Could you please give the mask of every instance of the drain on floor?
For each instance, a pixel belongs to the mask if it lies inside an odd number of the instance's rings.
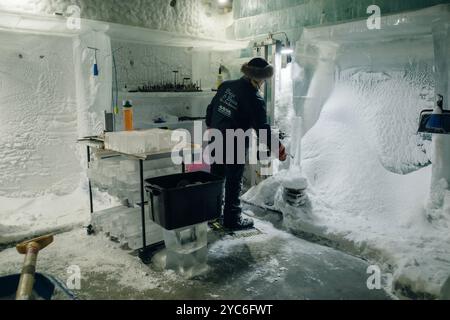
[[[240,231],[232,232],[229,235],[236,239],[247,238],[257,236],[263,234],[263,232],[258,229],[254,228],[254,229]]]

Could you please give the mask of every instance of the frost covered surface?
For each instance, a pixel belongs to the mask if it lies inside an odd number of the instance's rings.
[[[367,19],[367,8],[374,3],[369,1],[333,0],[322,1],[312,0],[280,0],[276,1],[258,0],[236,0],[233,2],[235,21],[235,34],[238,39],[247,38],[258,35],[263,35],[276,30],[288,30],[292,35],[292,39],[296,38],[299,34],[301,28],[305,26],[314,26],[328,24],[336,24],[343,21],[347,21],[357,19]],[[376,4],[380,7],[384,16],[398,12],[402,12],[419,9],[449,2],[445,0],[390,1],[392,0],[378,0]]]
[[[64,194],[72,192],[78,187],[81,169],[76,147],[77,131],[76,94],[74,88],[72,49],[72,40],[58,37],[26,35],[19,35],[12,33],[0,32],[0,40],[2,47],[0,58],[0,109],[2,125],[0,127],[0,196],[31,197],[49,192]]]
[[[198,36],[204,36],[211,37],[220,36],[224,37],[227,18],[218,16],[210,16],[208,9],[200,0],[178,0],[174,8],[170,6],[170,1],[162,0],[127,1],[117,0],[79,0],[75,1],[69,0],[34,0],[20,1],[0,0],[0,9],[11,11],[38,14],[52,15],[56,12],[66,13],[70,5],[78,5],[81,9],[81,17],[87,19],[96,20],[134,26]]]
[[[71,266],[79,266],[81,273],[81,290],[74,291],[81,299],[203,299],[256,299],[385,299],[390,298],[381,290],[369,291],[366,286],[366,274],[367,264],[361,260],[332,249],[307,242],[285,232],[275,229],[270,223],[257,221],[257,226],[263,233],[249,238],[221,237],[214,233],[210,234],[208,261],[209,270],[201,276],[187,280],[172,271],[160,271],[158,263],[164,263],[166,253],[162,251],[155,256],[151,265],[144,265],[139,258],[120,248],[119,244],[114,243],[102,235],[87,236],[85,230],[79,229],[56,236],[54,242],[39,255],[37,271],[50,274],[58,278],[64,283],[70,277],[66,269]],[[19,273],[24,257],[18,254],[14,247],[0,251],[0,275]]]
[[[39,235],[63,229],[70,228],[74,226],[88,221],[88,206],[85,202],[80,204],[81,192],[76,192],[65,196],[48,195],[35,198],[24,199],[8,198],[1,197],[2,209],[0,213],[0,243],[11,243],[28,237],[34,235]]]
[[[34,236],[38,236],[48,233],[63,232],[77,227],[89,225],[90,220],[89,207],[89,200],[87,191],[79,186],[75,191],[69,194],[63,195],[48,194],[31,198],[16,198],[0,197],[1,208],[0,213],[0,244],[9,243],[13,243]],[[105,193],[95,192],[94,207],[96,210],[100,210],[119,205],[118,202]]]
[[[341,73],[334,95],[330,99],[326,111],[321,114],[325,117],[330,117],[341,122],[348,122],[352,125],[357,127],[358,133],[374,151],[385,168],[396,173],[407,173],[430,163],[431,155],[431,145],[429,141],[424,141],[417,133],[418,116],[421,110],[432,106],[434,98],[432,67],[426,64],[412,64],[406,66],[405,70],[397,71],[374,72],[367,70],[347,70]]]
[[[105,237],[87,237],[85,230],[80,229],[61,235],[56,236],[54,242],[39,255],[38,270],[58,277],[64,281],[67,277],[67,267],[74,265],[78,266],[85,275],[81,280],[86,282],[88,273],[100,272],[106,275],[116,277],[120,284],[125,287],[134,286],[145,285],[145,288],[153,288],[157,286],[157,281],[150,277],[145,278],[148,272],[148,268],[137,259],[130,256],[127,252],[122,250],[115,244]],[[23,256],[18,255],[15,249],[8,249],[0,253],[2,256],[2,265],[1,270],[2,274],[11,274],[18,273],[22,262]],[[61,261],[61,257],[64,257],[65,261]],[[144,283],[141,279],[146,278]]]
[[[282,200],[280,182],[299,173],[283,172],[248,193],[244,198],[250,202],[274,206],[284,213],[286,226],[294,231],[306,230],[356,247],[357,252],[394,271],[394,279],[400,284],[409,286],[414,291],[439,296],[441,287],[449,276],[450,265],[449,230],[450,225],[449,196],[443,185],[435,194],[438,200],[429,202],[431,207],[438,202],[429,222],[430,208],[426,208],[430,189],[431,167],[417,169],[428,163],[429,157],[423,144],[416,134],[416,118],[422,104],[418,92],[428,93],[427,74],[420,68],[407,72],[369,73],[364,70],[352,70],[344,73],[324,107],[319,120],[302,140],[302,174],[308,179],[310,203],[301,210],[287,206]]]
[[[275,98],[275,105],[277,106],[275,110],[275,123],[279,129],[283,132],[292,132],[292,119],[295,115],[294,109],[292,108],[293,102],[293,93],[292,86],[293,88],[292,71],[292,64],[290,64],[285,68],[281,69],[280,76],[280,80],[276,89]]]
[[[111,88],[110,71],[108,76],[106,65],[101,64],[102,75],[99,80],[90,78],[93,55],[86,47],[96,41],[95,34],[87,34],[74,45],[72,39],[54,36],[18,34],[7,32],[0,32],[0,39],[4,44],[0,58],[0,107],[2,122],[0,129],[0,169],[2,173],[0,180],[0,243],[9,242],[33,235],[70,228],[85,223],[89,209],[87,189],[82,185],[87,181],[82,169],[85,165],[85,150],[76,145],[76,139],[80,136],[101,132],[103,127],[102,119],[105,105],[109,108],[110,91],[103,83],[107,82]],[[101,201],[110,201],[102,196]],[[103,105],[99,100],[107,101]],[[106,91],[106,98],[101,96]]]

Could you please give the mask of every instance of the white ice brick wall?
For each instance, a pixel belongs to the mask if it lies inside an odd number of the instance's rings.
[[[234,14],[235,18],[239,18],[252,16],[260,14],[283,9],[304,3],[308,0],[279,0],[275,1],[259,0],[235,0],[233,4],[234,6]]]
[[[309,25],[318,25],[321,21],[323,9],[315,2],[308,2],[308,3],[291,7],[284,8],[276,11],[266,12],[256,15],[246,17],[235,20],[235,35],[237,39],[248,39],[257,36],[266,35],[269,33],[279,31],[286,31],[292,40],[296,40],[301,34],[302,26]]]
[[[0,42],[2,46],[0,59],[0,196],[33,196],[49,192],[60,194],[68,193],[78,187],[81,169],[75,142],[77,138],[77,108],[76,104],[71,40],[58,37],[25,35],[0,32]]]

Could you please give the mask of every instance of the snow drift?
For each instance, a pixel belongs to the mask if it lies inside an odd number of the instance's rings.
[[[301,210],[286,205],[282,199],[281,182],[289,177],[299,177],[301,172],[283,171],[248,193],[244,200],[263,205],[274,204],[275,208],[283,212],[286,226],[294,232],[303,231],[313,232],[346,244],[351,243],[359,254],[372,259],[389,271],[393,270],[396,283],[411,287],[414,292],[424,292],[439,296],[440,289],[448,277],[450,267],[449,228],[450,212],[445,212],[441,218],[431,222],[426,206],[430,189],[431,167],[422,168],[404,175],[394,172],[397,166],[386,163],[410,163],[412,167],[429,162],[414,131],[413,122],[404,121],[401,109],[386,115],[395,119],[388,121],[383,119],[386,114],[380,111],[385,105],[372,104],[373,100],[367,98],[366,94],[381,95],[381,100],[397,89],[392,84],[393,80],[373,85],[374,81],[380,75],[373,75],[361,82],[362,86],[355,86],[352,80],[340,82],[325,105],[318,122],[304,137],[302,143],[302,174],[308,178],[310,203]],[[397,161],[388,157],[386,150],[392,150],[397,159],[412,157],[409,162]],[[395,145],[407,131],[411,138],[404,141],[409,143]],[[445,206],[450,207],[450,193],[445,196]],[[408,104],[399,104],[398,108],[409,108]],[[395,83],[400,84],[400,80],[396,78]]]
[[[335,245],[369,259],[382,268],[390,281],[398,292],[417,297],[444,297],[450,268],[450,195],[446,181],[437,182],[430,193],[432,148],[429,137],[417,135],[418,116],[421,109],[433,107],[435,86],[433,70],[434,60],[430,21],[438,16],[445,9],[437,7],[428,10],[383,18],[383,29],[377,33],[368,31],[364,21],[305,31],[301,42],[297,44],[297,62],[294,78],[294,105],[296,112],[304,118],[304,128],[308,131],[301,141],[302,167],[281,172],[248,192],[244,197],[246,201],[283,211],[285,227],[301,235],[306,232],[333,241]],[[301,210],[288,206],[282,199],[282,181],[296,179],[303,175],[309,180],[309,201]],[[291,140],[295,146],[298,136]]]

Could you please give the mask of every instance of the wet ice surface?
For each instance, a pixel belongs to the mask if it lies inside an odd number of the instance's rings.
[[[366,283],[367,279],[366,272],[367,266],[363,261],[343,254],[337,251],[315,245],[296,239],[283,239],[283,237],[276,237],[270,241],[259,243],[238,241],[230,252],[222,252],[223,248],[220,243],[212,250],[209,261],[212,271],[205,277],[206,281],[213,283],[224,283],[222,291],[225,298],[252,299],[386,299],[387,295],[383,291],[372,292],[367,289]]]
[[[55,276],[65,282],[68,276],[67,268],[72,265],[79,265],[82,275],[82,289],[76,292],[81,299],[386,299],[390,297],[383,291],[369,291],[366,286],[368,276],[366,272],[368,265],[363,261],[329,248],[309,243],[277,229],[270,223],[257,221],[257,227],[262,231],[261,235],[248,238],[219,237],[214,233],[209,234],[208,272],[191,280],[186,280],[172,271],[159,272],[141,263],[139,259],[102,236],[89,236],[81,229],[56,236],[54,243],[39,255],[38,272],[44,272]],[[19,272],[23,258],[11,248],[0,252],[0,275],[15,273]]]

